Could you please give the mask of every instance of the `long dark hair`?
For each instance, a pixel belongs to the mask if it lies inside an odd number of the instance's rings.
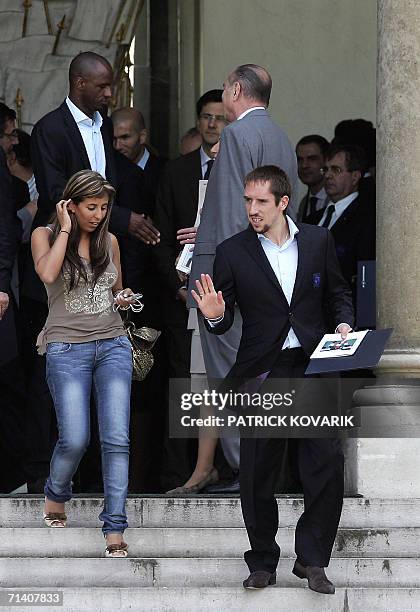
[[[82,170],[73,175],[67,183],[63,193],[63,200],[71,199],[76,206],[86,198],[99,197],[106,194],[109,198],[106,216],[91,234],[89,248],[90,264],[93,275],[93,285],[95,285],[98,279],[108,266],[110,260],[109,255],[110,241],[109,243],[108,228],[112,202],[115,195],[115,189],[99,173],[89,170]],[[80,237],[80,230],[75,215],[70,214],[72,224],[62,269],[68,274],[69,291],[77,286],[81,278],[88,283],[87,270],[78,252]],[[50,240],[51,246],[55,241],[61,228],[56,215],[52,218],[53,230]]]

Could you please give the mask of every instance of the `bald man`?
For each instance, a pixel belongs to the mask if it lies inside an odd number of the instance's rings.
[[[118,196],[118,188],[127,167],[124,160],[117,160],[112,144],[112,127],[106,116],[106,110],[112,96],[113,70],[107,59],[93,52],[84,52],[75,57],[70,64],[69,73],[69,94],[60,107],[49,113],[37,122],[32,133],[32,144],[35,180],[39,191],[38,210],[35,226],[45,223],[60,199],[67,180],[78,171],[84,169],[96,170],[108,179],[113,186],[117,188],[117,198],[111,214],[110,230],[121,235],[129,234],[148,244],[156,244],[159,240],[159,233],[148,219],[126,207]]]
[[[154,200],[156,199],[158,184],[162,168],[164,167],[165,161],[150,151],[146,144],[148,140],[148,133],[142,113],[136,109],[127,107],[116,110],[112,115],[113,129],[113,143],[116,150],[141,168],[145,173],[148,187],[152,194]]]

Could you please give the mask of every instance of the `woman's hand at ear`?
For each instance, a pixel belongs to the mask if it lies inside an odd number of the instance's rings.
[[[68,210],[68,205],[71,201],[71,199],[67,200],[60,200],[56,205],[57,218],[61,228],[61,230],[65,231],[70,232],[72,227],[71,220]]]

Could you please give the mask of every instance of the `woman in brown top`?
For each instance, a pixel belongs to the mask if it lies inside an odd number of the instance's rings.
[[[127,526],[125,507],[128,479],[130,390],[132,369],[131,350],[119,313],[115,311],[114,304],[126,309],[133,299],[131,289],[122,289],[119,248],[116,238],[107,231],[114,189],[99,173],[85,170],[76,174],[68,181],[61,200],[56,207],[56,216],[52,226],[36,228],[32,236],[32,252],[36,270],[48,293],[49,315],[39,339],[40,352],[47,352],[47,381],[53,398],[58,421],[59,437],[51,460],[50,473],[45,485],[45,524],[51,527],[66,527],[64,503],[70,499],[72,478],[89,443],[90,431],[89,415],[91,390],[94,394],[98,417],[104,487],[104,508],[99,518],[103,521],[103,532],[106,538],[106,556],[127,556],[127,546],[123,540],[123,533]]]

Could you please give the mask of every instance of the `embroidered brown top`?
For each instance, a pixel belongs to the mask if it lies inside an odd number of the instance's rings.
[[[106,269],[98,279],[95,285],[92,284],[93,273],[88,262],[84,262],[87,274],[87,283],[82,277],[76,286],[70,291],[69,286],[69,274],[64,268],[57,278],[53,283],[45,285],[48,297],[49,312],[45,326],[37,340],[38,352],[41,354],[45,353],[47,342],[59,342],[78,343],[92,341],[126,335],[119,313],[113,311],[113,299],[112,288],[117,279],[117,270],[111,259],[112,251],[110,249],[110,261]]]

